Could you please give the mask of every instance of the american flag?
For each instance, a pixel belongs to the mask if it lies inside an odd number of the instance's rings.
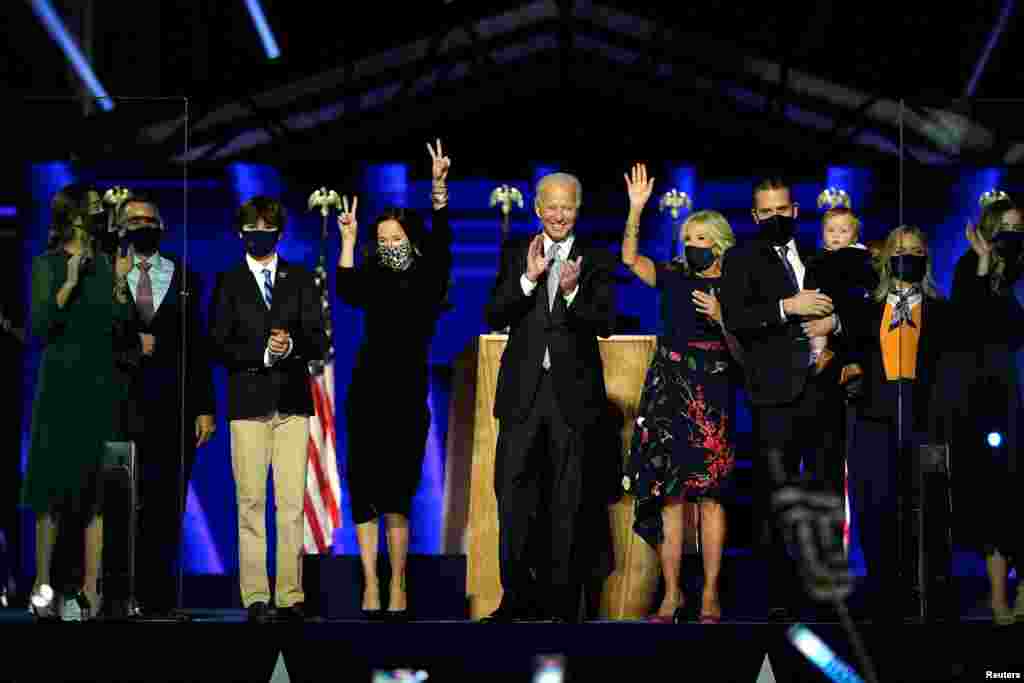
[[[334,373],[331,315],[326,284],[326,272],[322,254],[320,266],[316,270],[315,280],[321,295],[321,306],[329,347],[326,361],[315,361],[310,364],[309,383],[313,398],[315,413],[310,420],[310,433],[308,445],[307,479],[304,500],[304,554],[330,554],[334,530],[340,527],[340,487],[335,448],[336,438],[335,424]]]

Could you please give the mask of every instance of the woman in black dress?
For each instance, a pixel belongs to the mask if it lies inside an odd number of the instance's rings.
[[[629,489],[636,499],[634,530],[659,552],[665,584],[665,598],[651,621],[669,623],[685,605],[679,579],[682,550],[683,500],[699,500],[704,578],[700,622],[715,623],[721,619],[718,584],[726,531],[725,511],[720,500],[723,487],[735,466],[730,409],[735,384],[731,349],[739,350],[723,329],[721,311],[715,292],[724,252],[736,243],[726,218],[711,210],[693,213],[683,225],[681,237],[685,245],[685,258],[659,265],[636,252],[640,215],[653,190],[653,178],[648,183],[646,169],[641,163],[626,180],[631,207],[622,246],[622,261],[647,285],[661,290],[664,329],[646,378],[633,435],[628,474]]]
[[[964,525],[973,531],[975,543],[984,554],[991,586],[991,605],[995,621],[1001,625],[1024,621],[1024,581],[1019,581],[1015,607],[1011,613],[1007,595],[1007,573],[1012,564],[1021,572],[1021,532],[1019,519],[1009,511],[1010,501],[1019,495],[1019,430],[1023,417],[1021,407],[1021,367],[1024,338],[1024,213],[1003,193],[986,193],[982,201],[986,205],[977,226],[967,226],[967,238],[971,247],[957,260],[951,297],[961,320],[972,321],[969,333],[958,334],[953,373],[964,385],[957,388],[954,453],[961,453],[958,478],[963,482],[962,490],[973,498],[974,504],[960,510],[971,510],[970,521]],[[1005,439],[998,448],[984,443],[988,433],[1001,433]]]
[[[388,616],[403,617],[407,610],[406,573],[411,502],[420,479],[430,418],[427,402],[429,346],[446,299],[451,263],[452,234],[448,220],[446,179],[451,160],[442,153],[440,139],[435,150],[428,145],[432,160],[432,230],[427,234],[418,215],[406,209],[389,207],[374,223],[375,253],[365,246],[362,266],[355,267],[354,252],[357,233],[356,202],[339,217],[342,247],[337,274],[337,293],[347,304],[365,310],[365,334],[350,387],[347,402],[348,435],[347,478],[365,582],[362,600],[363,613],[370,618],[382,615],[377,572],[378,518],[384,515],[391,568]]]

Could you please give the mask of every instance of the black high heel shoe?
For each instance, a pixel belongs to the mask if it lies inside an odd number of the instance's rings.
[[[364,609],[360,610],[363,619],[369,621],[382,621],[384,617],[384,610],[380,609],[370,610]]]

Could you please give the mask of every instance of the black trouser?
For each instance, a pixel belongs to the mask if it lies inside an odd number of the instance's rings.
[[[183,474],[179,434],[167,429],[152,431],[136,440],[139,464],[138,498],[140,503],[135,560],[136,564],[136,598],[146,611],[167,611],[177,606],[177,563],[181,560],[180,555],[184,501],[180,500],[182,483],[187,487],[195,457],[194,433],[186,433]]]
[[[858,417],[849,451],[849,469],[851,511],[856,520],[857,536],[863,551],[867,572],[868,609],[876,616],[903,616],[899,613],[905,606],[905,582],[902,577],[900,494],[910,473],[910,459],[917,456],[913,449],[926,439],[905,425],[901,447],[898,424],[895,420]]]
[[[500,573],[504,592],[503,606],[534,608],[553,616],[574,620],[578,612],[580,593],[579,577],[574,564],[577,518],[581,507],[584,434],[567,423],[558,404],[550,373],[544,372],[541,377],[534,403],[526,419],[519,423],[501,422],[495,464],[495,484],[500,530]]]
[[[792,403],[757,407],[755,415],[759,452],[754,464],[756,520],[769,527],[761,536],[761,552],[768,565],[768,607],[792,607],[800,595],[797,568],[787,554],[785,544],[771,507],[771,494],[778,488],[769,459],[769,452],[780,452],[786,479],[793,480],[800,477],[800,467],[803,462],[803,479],[814,488],[842,495],[843,469],[841,438],[844,429],[841,397],[832,374],[826,373],[817,377],[809,377],[801,395]]]

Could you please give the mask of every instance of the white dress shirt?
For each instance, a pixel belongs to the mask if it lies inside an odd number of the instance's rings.
[[[134,264],[127,276],[128,285],[133,298],[137,300],[137,290],[141,272],[139,265],[142,261],[148,261],[151,265],[149,273],[153,297],[154,312],[156,312],[170,290],[173,275],[175,271],[175,263],[169,259],[163,258],[158,251],[148,257],[143,257],[137,254],[134,255]]]
[[[567,260],[572,248],[575,238],[574,234],[570,234],[565,240],[558,244],[559,256],[563,261]],[[526,296],[531,295],[540,282],[531,282],[525,273],[521,276],[520,283],[523,291]],[[548,256],[549,262],[553,260],[554,254],[551,250],[556,243],[545,233],[544,236],[544,246],[545,254]],[[569,294],[564,297],[566,302],[567,307],[571,305],[579,291],[579,283]]]
[[[278,263],[278,257],[276,251],[268,263],[261,263],[257,261],[248,254],[246,254],[247,265],[255,278],[262,295],[265,279],[263,274],[264,270],[270,270],[270,275],[271,287],[276,289],[276,274]],[[269,346],[265,349],[264,360],[265,366],[269,367],[279,360],[288,357],[293,349],[293,345],[291,337],[289,336],[287,350],[282,354],[276,354],[270,351]]]

